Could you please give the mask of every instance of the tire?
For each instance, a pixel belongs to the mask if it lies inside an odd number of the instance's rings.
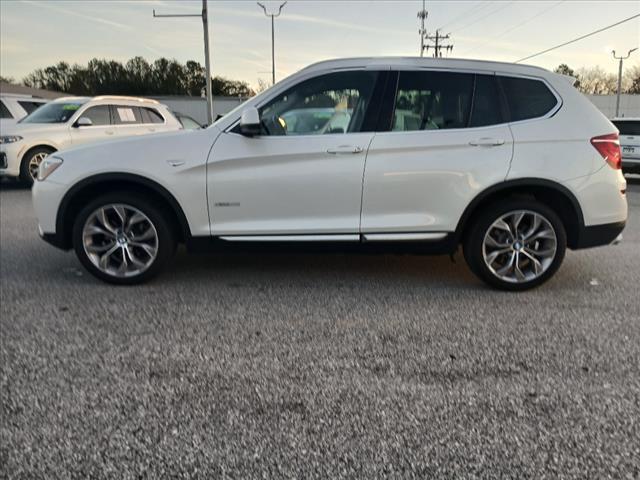
[[[566,233],[563,223],[555,212],[545,205],[534,200],[506,199],[482,209],[474,220],[464,240],[463,248],[465,259],[473,273],[490,286],[507,291],[521,291],[537,287],[553,276],[560,266],[564,258],[566,250]],[[513,233],[514,226],[517,233],[514,239]]]
[[[80,212],[74,222],[72,234],[73,246],[78,258],[87,271],[103,281],[114,284],[127,285],[143,283],[158,275],[166,266],[174,255],[176,248],[176,237],[171,223],[158,207],[142,196],[127,191],[105,194],[88,203]]]
[[[35,164],[39,165],[44,158],[55,151],[55,150],[49,147],[37,147],[28,151],[23,158],[20,165],[20,173],[19,178],[25,185],[29,186],[33,185],[37,175],[37,168],[34,175],[32,167]]]

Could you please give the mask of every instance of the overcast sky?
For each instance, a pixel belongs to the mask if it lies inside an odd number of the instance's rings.
[[[123,60],[139,55],[151,61],[162,56],[184,61],[194,59],[204,64],[202,28],[199,18],[152,19],[152,10],[162,13],[200,13],[201,1],[166,0],[115,1],[0,0],[0,74],[20,79],[34,69],[62,61],[84,64],[93,57]],[[450,35],[455,48],[451,56],[512,61],[605,26],[640,12],[640,1],[576,1],[568,0],[522,1],[427,1],[427,29],[433,31],[439,27]],[[421,1],[332,1],[290,0],[276,22],[276,77],[281,78],[313,62],[330,58],[353,56],[391,55],[412,56],[418,54],[419,44],[417,11],[421,8]],[[246,81],[255,86],[259,78],[270,79],[270,23],[254,1],[217,1],[209,0],[213,74]],[[598,65],[609,71],[617,71],[617,63],[611,58],[611,50],[626,51],[640,44],[640,19],[636,19],[597,35],[526,62],[550,68],[564,62],[575,68]],[[276,10],[280,2],[264,1],[267,6]],[[628,65],[640,63],[640,53],[636,52],[634,61]]]

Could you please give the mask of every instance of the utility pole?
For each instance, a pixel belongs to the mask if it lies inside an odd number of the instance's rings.
[[[153,11],[153,17],[156,18],[183,17],[201,17],[203,25],[204,37],[205,71],[206,69],[206,88],[207,114],[208,124],[213,123],[213,100],[211,88],[211,72],[209,46],[208,19],[207,0],[202,0],[202,10],[201,14],[156,14],[155,9]]]
[[[626,56],[617,57],[614,49],[612,52],[613,58],[619,60],[618,80],[617,85],[617,92],[616,105],[615,116],[618,117],[619,115],[620,100],[621,90],[622,72],[623,68],[623,60],[628,59],[632,53],[639,48],[635,48],[630,50],[629,50]]]
[[[420,39],[420,57],[423,57],[425,48],[425,37],[427,33],[425,26],[425,22],[428,16],[428,12],[425,8],[425,0],[422,0],[422,9],[417,14],[417,16],[420,20],[421,24],[419,31]]]
[[[436,30],[435,35],[427,35],[426,39],[430,41],[434,41],[434,45],[427,45],[423,48],[428,51],[431,47],[434,51],[434,58],[441,58],[443,49],[447,51],[447,52],[452,51],[454,45],[450,44],[446,45],[442,45],[441,41],[450,39],[450,34],[442,35],[439,30]]]
[[[283,8],[286,4],[287,0],[280,5],[277,13],[273,14],[268,14],[266,7],[262,3],[258,2],[257,3],[263,10],[266,16],[271,18],[271,32],[272,54],[272,85],[275,84],[275,48],[274,25],[274,19],[280,15]]]

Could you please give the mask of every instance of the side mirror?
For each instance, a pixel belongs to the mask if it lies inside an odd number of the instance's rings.
[[[91,119],[87,117],[81,117],[75,122],[74,126],[77,128],[78,127],[83,127],[92,126],[93,124]]]
[[[240,121],[240,133],[245,136],[252,137],[261,134],[261,126],[259,114],[258,110],[254,107],[250,107],[245,109],[242,113]]]

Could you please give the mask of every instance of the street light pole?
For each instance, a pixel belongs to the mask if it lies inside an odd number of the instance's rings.
[[[202,14],[156,14],[155,9],[153,11],[153,18],[186,17],[201,17],[203,25],[204,37],[205,71],[206,69],[206,86],[207,114],[208,124],[213,123],[213,100],[211,88],[211,72],[209,46],[208,21],[208,17],[207,0],[202,0]]]
[[[616,107],[615,116],[618,117],[619,115],[620,100],[621,90],[622,74],[623,64],[623,60],[628,59],[632,53],[639,48],[635,48],[630,50],[629,50],[626,56],[617,57],[614,49],[612,52],[614,59],[620,60],[619,61],[618,79],[617,86],[617,90]]]
[[[266,7],[262,3],[258,2],[257,3],[263,10],[266,16],[271,18],[271,23],[272,57],[272,85],[275,84],[275,44],[274,23],[274,19],[280,15],[283,8],[287,3],[287,0],[280,5],[277,13],[273,14],[268,14]]]

